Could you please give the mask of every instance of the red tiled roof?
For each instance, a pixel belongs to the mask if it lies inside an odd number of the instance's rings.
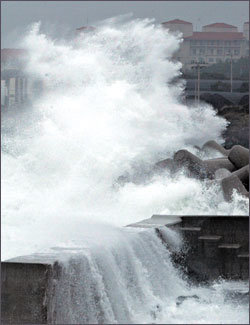
[[[20,58],[26,55],[27,53],[27,51],[23,49],[1,49],[1,61],[7,61],[8,59],[19,58]]]
[[[176,19],[169,21],[161,23],[164,24],[192,24],[192,23],[185,21],[177,19]]]
[[[184,39],[199,40],[239,40],[244,39],[243,33],[241,32],[194,32],[192,36],[184,37]]]
[[[204,27],[215,27],[230,28],[238,28],[235,26],[223,23],[214,23],[212,24],[211,24],[203,26]]]

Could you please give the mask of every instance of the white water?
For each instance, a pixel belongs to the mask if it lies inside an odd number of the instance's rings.
[[[171,155],[178,149],[187,148],[194,151],[192,145],[200,145],[212,138],[221,142],[220,135],[226,124],[225,120],[217,117],[211,107],[202,104],[200,108],[184,106],[180,101],[183,87],[170,85],[171,80],[179,74],[180,63],[172,63],[171,57],[181,41],[147,20],[125,21],[114,19],[100,25],[95,34],[86,34],[72,41],[54,40],[39,32],[39,25],[35,24],[22,42],[22,47],[29,49],[30,57],[26,69],[29,75],[43,80],[45,91],[33,104],[33,108],[21,116],[3,118],[2,153],[2,257],[6,258],[33,252],[48,247],[53,241],[62,243],[77,236],[74,230],[84,228],[85,221],[125,225],[160,213],[173,214],[248,214],[248,201],[236,196],[232,203],[225,203],[220,190],[216,185],[210,186],[180,174],[174,178],[168,175],[153,178],[139,184],[131,182],[119,187],[116,182],[119,176],[129,174],[139,177],[137,172],[150,169],[152,164]]]
[[[248,200],[236,195],[232,203],[225,202],[218,186],[187,178],[185,174],[157,176],[142,181],[142,171],[148,171],[155,162],[170,156],[178,149],[187,148],[195,153],[194,145],[201,145],[210,138],[222,142],[220,135],[226,125],[226,121],[216,116],[212,108],[203,104],[199,107],[188,107],[181,103],[182,85],[170,85],[171,80],[179,74],[180,64],[172,62],[171,58],[180,41],[148,20],[124,21],[116,19],[101,24],[95,34],[87,34],[70,43],[62,40],[53,40],[39,32],[39,25],[34,25],[23,41],[22,47],[29,49],[30,57],[26,70],[31,76],[44,80],[45,93],[33,102],[33,108],[20,115],[3,117],[2,152],[2,259],[38,252],[46,252],[53,246],[68,247],[85,239],[85,246],[90,249],[106,238],[102,249],[81,258],[95,264],[89,265],[99,285],[117,286],[106,278],[104,285],[100,278],[120,271],[121,278],[112,278],[121,285],[119,298],[131,301],[122,303],[123,310],[109,311],[104,298],[104,317],[118,321],[149,322],[149,307],[160,301],[162,308],[158,322],[184,322],[182,307],[177,310],[173,299],[179,292],[179,288],[184,285],[176,274],[165,251],[153,235],[147,241],[125,242],[124,234],[119,227],[149,217],[153,214],[217,214],[223,215],[248,213]],[[201,314],[212,323],[211,313],[206,315],[203,304],[199,310],[194,309],[189,321],[201,320]],[[113,243],[113,226],[119,240],[115,241],[118,254],[122,260],[115,260],[115,250],[109,251],[106,246]],[[116,182],[120,175],[129,175],[135,180],[121,186]],[[243,321],[236,308],[225,307],[230,317]],[[135,278],[130,292],[123,296],[122,291],[130,281],[133,274]],[[186,316],[192,306],[193,302],[186,303]],[[71,317],[81,317],[78,310],[73,310]],[[212,320],[222,320],[215,311]],[[110,274],[103,269],[112,264]],[[154,294],[153,284],[158,287],[159,292]],[[88,267],[79,260],[79,268]],[[126,264],[131,276],[126,277]],[[144,271],[156,279],[148,279]],[[125,267],[120,269],[116,263],[121,264]],[[136,289],[139,295],[137,303]],[[109,288],[110,295],[114,292]],[[82,291],[75,294],[83,295]]]
[[[153,229],[145,231],[133,229],[110,229],[102,238],[101,242],[94,242],[92,247],[84,247],[84,240],[66,248],[55,247],[51,251],[57,252],[62,266],[62,273],[59,280],[54,282],[51,323],[66,324],[93,324],[97,323],[106,324],[123,323],[128,324],[132,323],[181,324],[239,324],[248,323],[248,303],[242,303],[236,299],[226,301],[226,292],[237,284],[237,290],[248,291],[248,283],[240,283],[220,281],[208,287],[198,287],[189,285],[172,265],[169,252],[156,235]],[[198,299],[190,298],[183,301],[180,305],[176,304],[179,296],[194,296],[200,297]],[[179,241],[176,234],[167,229],[165,235],[169,235]]]

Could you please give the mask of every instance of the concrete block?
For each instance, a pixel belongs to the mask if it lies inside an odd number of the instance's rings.
[[[244,185],[248,192],[249,190],[249,165],[247,165],[243,167],[232,173],[232,175],[236,175],[241,181],[243,185]]]
[[[216,142],[212,140],[211,140],[207,142],[203,145],[202,150],[207,151],[213,150],[221,153],[222,155],[227,156],[228,156],[229,150],[227,150],[222,146]]]
[[[229,170],[227,171],[232,172],[236,170],[234,165],[230,162],[228,158],[224,157],[226,158],[213,159],[205,160],[203,162],[212,173],[215,174],[216,171],[223,168],[224,169]]]
[[[215,178],[216,180],[220,180],[231,175],[231,172],[228,170],[224,168],[222,168],[215,171]]]
[[[208,167],[207,165],[203,164],[203,162],[201,159],[194,155],[190,152],[186,150],[180,150],[175,153],[174,157],[174,161],[175,161],[178,168],[186,167],[188,171],[189,171],[191,176],[201,179],[209,178],[212,179],[214,174]]]
[[[174,161],[172,160],[174,159],[167,158],[167,159],[157,162],[154,166],[154,170],[159,171],[166,170],[166,169],[170,171],[172,173],[174,173],[176,170],[176,165]]]
[[[235,189],[240,195],[247,197],[249,196],[249,194],[246,189],[237,175],[230,175],[230,176],[223,179],[222,178],[221,184],[225,200],[230,201],[232,200],[232,196]]]
[[[249,165],[249,150],[239,145],[234,145],[236,146],[233,146],[229,153],[228,158],[236,167],[238,169],[239,169],[247,165]]]

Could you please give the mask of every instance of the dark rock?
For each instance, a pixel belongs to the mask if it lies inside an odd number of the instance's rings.
[[[186,299],[193,299],[198,300],[200,299],[197,295],[193,295],[191,296],[180,296],[177,298],[176,305],[178,306],[182,304]]]
[[[232,106],[230,107],[226,106],[218,110],[218,115],[224,117],[229,123],[226,130],[222,134],[225,140],[224,146],[227,149],[231,148],[234,145],[239,144],[245,147],[249,147],[249,106]]]
[[[203,150],[198,146],[196,145],[193,147],[199,151]]]
[[[218,94],[204,93],[200,96],[200,99],[204,101],[209,104],[210,104],[215,108],[221,108],[225,106],[229,106],[234,104],[229,100]]]
[[[249,291],[247,292],[228,291],[225,296],[225,301],[236,301],[241,304],[249,304]]]
[[[207,151],[212,149],[213,150],[219,152],[225,156],[228,156],[229,151],[227,150],[222,146],[216,142],[212,140],[211,140],[207,142],[203,145],[202,150]]]
[[[239,104],[239,105],[244,106],[245,105],[249,105],[249,95],[245,95],[240,99]]]
[[[249,150],[239,145],[235,145],[230,151],[228,157],[229,160],[235,165],[237,169],[239,169],[249,164]]]
[[[224,197],[226,201],[231,201],[232,199],[232,195],[235,189],[237,192],[243,196],[248,197],[249,194],[244,186],[238,176],[234,175],[230,175],[229,177],[224,178],[221,182],[221,184],[223,192]]]

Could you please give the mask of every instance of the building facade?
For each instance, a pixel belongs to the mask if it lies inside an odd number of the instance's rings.
[[[33,80],[29,77],[25,75],[23,67],[25,63],[25,59],[27,56],[27,52],[21,49],[1,49],[1,107],[4,109],[15,107],[19,107],[23,105],[28,103],[31,99],[38,95],[42,90],[42,85],[37,80]]]
[[[238,59],[249,56],[249,22],[245,22],[243,26],[243,32],[238,32],[238,28],[235,26],[222,23],[216,23],[208,25],[202,27],[202,32],[193,31],[193,27],[192,23],[176,19],[162,23],[162,26],[172,32],[181,32],[182,34],[183,40],[178,51],[175,55],[175,58],[183,63],[183,69],[189,69],[195,62],[199,62],[208,65],[233,59]]]

